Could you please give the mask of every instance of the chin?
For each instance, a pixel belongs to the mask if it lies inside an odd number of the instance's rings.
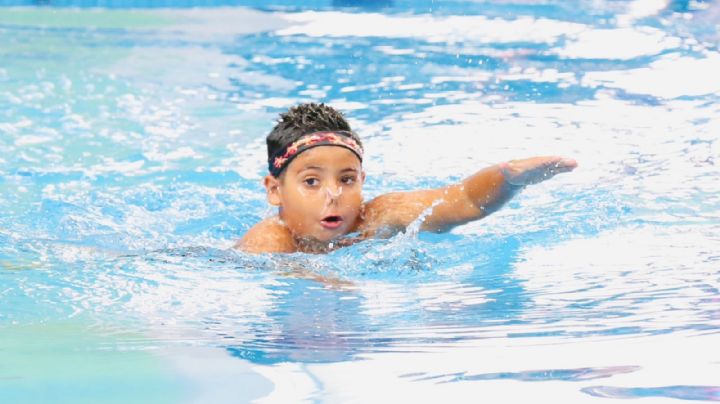
[[[345,234],[341,232],[336,234],[331,235],[325,234],[314,237],[312,237],[316,240],[320,242],[330,242],[339,238]]]
[[[330,242],[341,238],[347,234],[346,229],[342,228],[338,228],[340,229],[335,229],[331,232],[323,232],[315,237],[318,241],[325,242]]]
[[[330,242],[338,238],[342,237],[344,234],[343,230],[337,229],[341,231],[333,231],[332,233],[322,230],[314,232],[292,232],[297,240],[298,239],[316,243],[325,243]]]

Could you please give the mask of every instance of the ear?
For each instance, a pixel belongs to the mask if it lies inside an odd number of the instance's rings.
[[[362,170],[361,173],[361,183],[364,184],[366,178],[366,174],[364,170]]]
[[[274,206],[280,206],[281,199],[280,198],[280,189],[279,191],[280,184],[280,180],[272,175],[267,175],[264,179],[264,185],[266,189],[266,193],[267,199],[270,204]]]

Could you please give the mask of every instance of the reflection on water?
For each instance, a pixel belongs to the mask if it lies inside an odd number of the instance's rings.
[[[622,374],[634,372],[642,369],[637,366],[617,366],[619,367],[597,368],[563,369],[556,369],[516,372],[511,372],[480,374],[468,374],[465,372],[457,374],[435,375],[429,376],[422,374],[406,375],[416,381],[421,381],[432,380],[437,383],[445,383],[465,381],[498,380],[505,379],[509,379],[521,381],[546,381],[550,380],[571,381],[580,381],[611,377],[618,374]]]
[[[581,391],[596,397],[625,399],[632,398],[663,397],[684,400],[713,401],[720,401],[720,386],[669,386],[645,388],[638,387],[634,388],[601,386],[595,386],[586,388]]]

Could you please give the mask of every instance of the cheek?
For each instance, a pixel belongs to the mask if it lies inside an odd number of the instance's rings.
[[[300,218],[317,210],[319,206],[322,206],[324,199],[320,193],[298,187],[294,189],[286,189],[283,195],[283,206],[286,213],[291,214]]]
[[[301,204],[304,202],[315,198],[317,193],[312,190],[305,188],[298,184],[297,186],[285,188],[283,193],[287,200],[294,204]]]
[[[350,207],[359,207],[363,200],[360,187],[355,189],[344,191],[342,197],[343,195],[344,204]]]
[[[315,194],[319,193],[317,192],[306,188],[302,186],[298,186],[292,190],[292,194],[297,198],[305,198],[303,199],[312,198]]]

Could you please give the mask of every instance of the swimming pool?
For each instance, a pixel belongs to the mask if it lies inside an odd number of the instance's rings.
[[[405,402],[601,402],[645,398],[642,402],[720,401],[720,168],[720,63],[717,2],[648,1],[494,1],[373,1],[362,7],[347,1],[313,1],[300,8],[290,1],[177,2],[172,9],[128,1],[51,1],[49,7],[0,7],[0,402]],[[278,113],[300,101],[324,101],[344,111],[366,144],[366,199],[388,191],[440,186],[504,159],[550,154],[575,157],[580,169],[526,190],[495,215],[440,236],[409,231],[390,240],[369,241],[322,256],[252,257],[229,249],[252,224],[270,214],[259,179],[264,173],[264,139]],[[301,278],[307,272],[324,276],[327,282]],[[27,6],[34,2],[5,0],[4,6]]]

